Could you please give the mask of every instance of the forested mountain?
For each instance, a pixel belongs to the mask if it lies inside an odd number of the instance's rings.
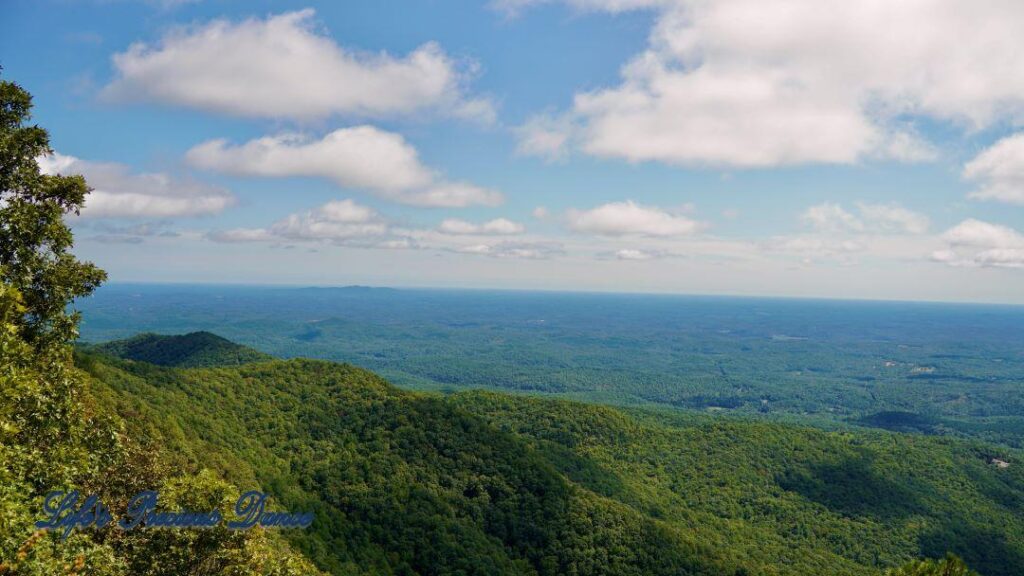
[[[106,404],[132,416],[133,435],[146,435],[181,456],[178,465],[188,468],[209,467],[242,487],[262,486],[279,498],[287,509],[314,509],[318,518],[310,530],[290,533],[293,542],[326,570],[340,574],[732,574],[738,571],[687,533],[573,483],[527,443],[442,398],[400,391],[365,370],[321,361],[293,360],[200,370],[182,370],[85,355],[79,358]]]
[[[138,335],[128,339],[111,342],[101,345],[97,348],[101,352],[122,358],[146,362],[163,366],[194,367],[225,365],[234,365],[271,359],[272,357],[247,347],[239,345],[209,332],[194,332],[189,334],[168,336],[149,333]]]
[[[673,411],[646,412],[485,392],[440,395],[401,391],[363,369],[321,361],[290,360],[192,370],[162,367],[83,352],[78,358],[105,404],[132,416],[133,434],[154,438],[179,456],[183,468],[210,468],[239,486],[264,486],[288,508],[316,509],[318,520],[310,530],[289,533],[290,541],[330,573],[508,574],[874,574],[921,556],[939,557],[952,550],[988,576],[1019,574],[1024,567],[1024,481],[1018,452],[971,442],[883,432],[847,433]],[[995,458],[1012,464],[1004,468],[992,464]]]

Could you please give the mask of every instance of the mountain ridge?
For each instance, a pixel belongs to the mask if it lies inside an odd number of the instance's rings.
[[[95,345],[89,348],[95,351],[124,359],[144,362],[162,366],[186,368],[237,365],[274,359],[274,357],[251,348],[236,343],[208,331],[198,331],[179,335],[164,335],[153,333],[144,333],[128,338]]]
[[[165,443],[191,467],[211,467],[238,486],[263,486],[290,508],[316,510],[319,520],[310,531],[291,535],[291,542],[326,570],[336,574],[360,573],[657,574],[832,574],[873,575],[923,556],[940,557],[951,549],[990,576],[1016,575],[1024,564],[1024,482],[1017,452],[964,441],[880,432],[829,432],[803,426],[752,422],[680,411],[674,418],[648,418],[611,407],[491,392],[421,393],[398,389],[371,372],[346,364],[301,358],[185,370],[83,353],[81,361],[103,400]],[[1001,470],[987,463],[994,449],[1012,465]]]

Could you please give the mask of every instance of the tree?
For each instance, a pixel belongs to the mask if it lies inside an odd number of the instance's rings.
[[[37,161],[37,157],[52,154],[47,131],[35,125],[28,125],[33,101],[29,93],[13,82],[0,81],[0,280],[21,294],[24,311],[17,323],[21,336],[30,342],[47,348],[69,342],[77,336],[78,313],[67,312],[67,305],[75,298],[88,295],[106,279],[105,273],[91,263],[78,261],[70,252],[73,240],[72,232],[64,220],[65,215],[79,213],[90,190],[82,176],[42,175]]]
[[[75,487],[115,506],[126,502],[134,488],[164,486],[172,507],[177,503],[211,505],[230,501],[237,489],[209,473],[193,475],[179,470],[173,477],[163,465],[160,445],[126,437],[124,421],[110,407],[97,402],[91,380],[73,366],[70,342],[77,336],[78,315],[66,311],[73,299],[90,294],[105,278],[105,273],[90,263],[79,262],[70,252],[74,238],[63,217],[79,212],[90,190],[81,176],[54,176],[41,174],[36,158],[51,153],[47,132],[37,126],[26,126],[31,108],[31,95],[12,82],[0,82],[0,575],[39,576],[82,574],[105,576],[184,574],[228,574],[242,576],[292,576],[320,574],[307,560],[291,551],[281,537],[257,530],[240,533],[223,529],[200,531],[77,531],[66,540],[35,528],[43,496],[50,490]]]
[[[952,554],[948,554],[943,560],[920,560],[914,561],[898,569],[888,571],[885,576],[979,576],[977,572],[971,571],[962,560]]]

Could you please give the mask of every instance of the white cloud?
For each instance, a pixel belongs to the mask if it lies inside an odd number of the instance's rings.
[[[72,156],[56,153],[37,158],[41,171],[46,174],[83,175],[94,190],[87,197],[81,216],[94,218],[139,217],[154,217],[159,218],[218,214],[235,203],[235,199],[227,190],[187,180],[176,179],[164,173],[133,173],[127,166],[117,163],[85,161]]]
[[[270,233],[277,237],[293,240],[322,240],[337,241],[386,235],[389,226],[381,222],[354,223],[333,221],[318,211],[314,211],[303,215],[294,214],[274,224],[270,229]]]
[[[875,204],[857,203],[860,216],[852,214],[837,203],[823,203],[808,208],[801,215],[801,219],[819,232],[835,234],[850,233],[877,233],[922,234],[928,231],[929,219],[924,215],[907,209],[895,204]]]
[[[955,266],[1024,268],[1024,235],[1009,227],[969,218],[945,232],[941,238],[949,245],[944,249],[936,250],[932,255],[933,260]]]
[[[476,254],[489,254],[491,251],[491,246],[486,244],[475,244],[473,245],[465,246],[456,250],[463,253]]]
[[[112,57],[117,76],[104,90],[104,96],[117,100],[161,102],[234,115],[308,120],[340,115],[375,117],[402,115],[425,110],[436,110],[456,116],[493,120],[494,110],[487,100],[466,98],[463,88],[473,71],[471,67],[460,66],[435,43],[424,44],[403,58],[383,53],[361,53],[339,46],[332,38],[315,29],[313,9],[233,22],[223,19],[167,33],[156,45],[137,43]]]
[[[577,8],[614,11],[655,7],[658,14],[646,49],[622,68],[620,85],[579,93],[565,118],[573,127],[558,138],[575,143],[588,154],[636,161],[658,161],[672,164],[759,167],[815,163],[852,163],[873,157],[907,161],[934,159],[935,150],[917,136],[907,121],[922,118],[954,123],[969,130],[987,127],[1002,120],[1024,120],[1024,76],[1019,74],[1024,46],[1018,23],[1024,20],[1024,3],[1009,1],[973,3],[967,10],[961,0],[916,0],[911,2],[826,0],[719,0],[668,0],[662,1],[564,0]],[[500,4],[512,9],[540,2],[507,0]],[[523,149],[541,148],[530,144],[536,131],[526,131]],[[544,142],[560,141],[548,134]]]
[[[872,157],[883,160],[888,159],[910,163],[930,162],[939,158],[939,151],[933,144],[924,140],[913,131],[892,131],[885,135],[882,143],[878,149],[872,153]]]
[[[226,243],[258,242],[278,245],[289,243],[329,244],[352,248],[404,250],[432,250],[453,253],[485,255],[498,258],[545,259],[563,253],[561,244],[547,239],[517,236],[515,241],[488,241],[485,237],[491,235],[520,235],[524,230],[523,225],[501,218],[478,224],[448,218],[436,229],[399,227],[374,210],[348,199],[329,202],[309,211],[291,214],[264,228],[241,228],[208,232],[204,237],[210,241]]]
[[[943,234],[943,239],[953,246],[992,248],[1019,248],[1024,247],[1024,236],[1013,229],[1002,225],[988,223],[974,219],[967,219]]]
[[[859,203],[858,207],[862,216],[871,228],[882,231],[893,231],[914,234],[922,234],[928,231],[930,222],[928,217],[920,213],[912,211],[895,204],[869,204]]]
[[[273,236],[293,240],[314,240],[345,241],[357,238],[377,237],[387,235],[390,230],[388,224],[373,210],[347,199],[338,201],[332,201],[304,214],[292,214],[271,226],[269,231]]]
[[[536,206],[532,212],[532,216],[536,219],[540,220],[544,220],[549,217],[549,212],[547,208],[543,206]]]
[[[350,199],[332,201],[320,207],[316,211],[320,219],[327,221],[341,223],[362,223],[371,222],[379,219],[379,215],[373,209],[356,203]]]
[[[208,238],[217,242],[229,243],[250,242],[263,242],[275,240],[275,237],[271,234],[269,230],[260,228],[237,228],[224,231],[215,231],[208,234]]]
[[[559,119],[546,116],[535,116],[522,125],[515,129],[518,140],[516,152],[521,155],[534,156],[539,156],[551,161],[563,159],[566,155],[572,128],[567,119]]]
[[[500,192],[463,182],[441,182],[435,183],[426,189],[405,193],[393,198],[395,201],[411,205],[431,207],[464,207],[472,205],[480,205],[495,206],[500,205],[505,199]]]
[[[498,205],[503,199],[500,193],[466,183],[445,181],[440,174],[421,163],[417,150],[400,135],[365,125],[335,130],[318,140],[295,134],[262,137],[234,147],[223,139],[207,141],[187,151],[187,160],[196,167],[236,175],[274,177],[304,176],[327,178],[343,187],[364,189],[395,202],[421,206],[460,207],[476,204]]]
[[[980,186],[969,194],[972,199],[993,200],[1024,205],[1024,133],[1018,133],[1000,140],[985,150],[965,165],[963,172],[964,178],[978,182]]]
[[[636,249],[621,249],[614,252],[615,257],[620,260],[628,260],[639,261],[654,259],[657,255],[647,251]]]
[[[523,225],[504,218],[500,218],[479,224],[475,224],[461,219],[450,218],[442,221],[439,227],[439,231],[446,234],[461,235],[512,235],[522,233],[525,229]]]
[[[377,212],[370,208],[356,203],[349,199],[329,202],[315,209],[302,213],[292,214],[276,222],[267,228],[243,228],[212,232],[207,237],[212,240],[220,242],[266,242],[287,240],[292,241],[322,241],[342,244],[358,242],[393,240],[391,227]]]
[[[450,250],[460,253],[482,255],[500,258],[525,259],[546,259],[562,253],[561,245],[553,242],[503,242],[494,244],[482,243],[455,247]]]
[[[810,207],[801,215],[801,219],[819,231],[831,232],[862,231],[864,227],[863,223],[855,216],[837,204],[825,203]]]
[[[647,207],[629,201],[608,203],[586,211],[570,210],[568,214],[569,226],[573,231],[610,236],[637,235],[644,236],[683,236],[696,233],[703,228],[703,224],[681,215],[674,215],[655,207]]]
[[[807,258],[813,257],[818,258],[842,256],[864,251],[865,245],[853,240],[814,236],[792,236],[772,239],[765,244],[765,248],[769,251],[798,255]]]

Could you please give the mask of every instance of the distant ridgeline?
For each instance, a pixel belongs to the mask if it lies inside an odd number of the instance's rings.
[[[175,337],[148,335],[77,350],[76,358],[98,403],[123,415],[129,437],[149,438],[174,470],[208,470],[243,489],[259,488],[275,496],[284,508],[315,511],[316,519],[310,529],[285,533],[290,545],[330,574],[393,574],[866,575],[967,575],[959,560],[915,561],[954,552],[986,576],[1018,576],[1024,572],[1024,458],[1016,450],[964,440],[876,431],[836,432],[671,410],[641,411],[488,392],[463,392],[446,395],[399,390],[372,373],[349,365],[303,359],[275,360],[206,332]]]

